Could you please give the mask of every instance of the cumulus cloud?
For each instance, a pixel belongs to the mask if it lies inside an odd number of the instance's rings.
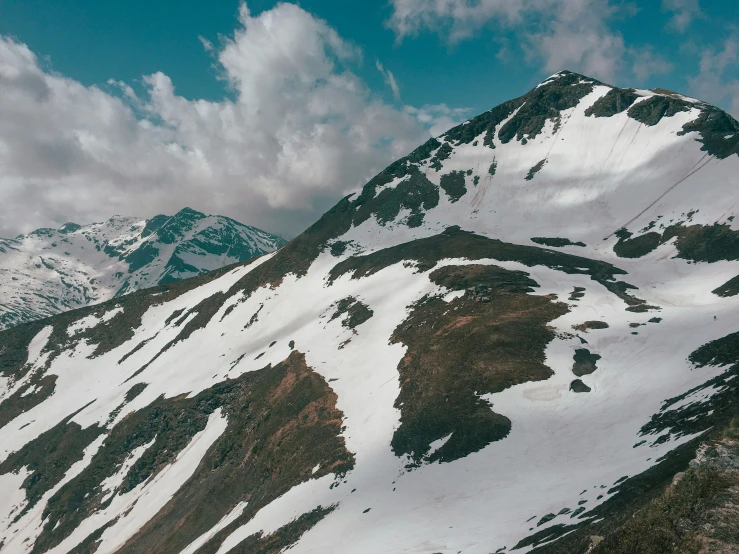
[[[156,213],[171,213],[185,205],[213,213],[221,213],[290,237],[314,221],[339,196],[361,184],[376,171],[425,140],[442,117],[455,117],[438,113],[426,122],[425,112],[393,107],[377,98],[351,69],[361,62],[362,53],[321,20],[292,4],[282,4],[255,16],[242,3],[237,30],[219,47],[203,42],[212,51],[224,80],[233,88],[233,98],[217,102],[185,99],[177,94],[175,84],[162,72],[144,77],[146,93],[138,96],[129,85],[112,79],[105,87],[88,86],[42,68],[35,54],[25,44],[0,36],[0,194],[3,200],[0,216],[0,237],[43,226],[55,226],[70,220],[86,222],[108,218],[113,213],[150,216]]]
[[[390,70],[386,70],[378,59],[376,62],[376,67],[383,77],[386,83],[390,88],[396,101],[400,99],[400,90],[396,80],[393,74]]]
[[[704,100],[716,104],[728,101],[730,113],[739,119],[739,80],[734,76],[739,68],[739,36],[732,36],[725,40],[720,49],[707,48],[701,53],[700,69],[699,74],[689,80],[691,93]]]
[[[607,0],[480,0],[473,2],[454,0],[391,0],[393,11],[387,25],[395,31],[399,40],[427,29],[443,32],[454,42],[470,37],[486,26],[516,33],[526,54],[531,61],[540,62],[544,70],[551,72],[565,68],[576,70],[607,80],[612,79],[620,69],[626,52],[622,35],[609,28],[608,22],[631,7],[627,5],[614,5]]]
[[[694,19],[703,16],[698,0],[662,0],[662,7],[663,11],[670,12],[672,15],[668,23],[668,26],[680,32],[685,32]]]
[[[675,67],[667,59],[655,52],[652,48],[646,47],[633,49],[630,52],[634,60],[632,68],[634,74],[639,81],[644,81],[654,75],[666,74],[672,71]]]
[[[414,117],[421,123],[428,128],[431,135],[435,137],[466,120],[469,115],[471,110],[468,108],[451,108],[445,104],[438,104],[434,105],[425,105],[420,108],[416,108],[412,106],[405,106],[404,111]]]
[[[393,12],[387,24],[395,31],[399,38],[416,34],[425,28],[438,30],[447,28],[451,41],[457,41],[468,37],[492,20],[496,20],[504,24],[520,23],[527,8],[528,0],[481,0],[477,2],[464,2],[457,0],[391,0]]]

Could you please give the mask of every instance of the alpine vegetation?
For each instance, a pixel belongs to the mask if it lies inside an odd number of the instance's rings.
[[[194,245],[168,265],[177,246],[158,227],[157,256],[147,258],[145,222],[114,222],[116,241],[79,230],[48,233],[55,252],[74,251],[60,236],[121,268],[115,286],[128,294],[44,319],[20,324],[0,333],[0,549],[4,553],[310,553],[437,552],[475,554],[516,551],[541,553],[728,552],[739,548],[739,402],[739,231],[733,228],[739,197],[739,123],[715,107],[672,92],[616,88],[564,70],[528,92],[433,138],[371,179],[358,194],[345,197],[300,236],[270,254],[178,282],[195,263]],[[257,247],[275,249],[267,236]]]

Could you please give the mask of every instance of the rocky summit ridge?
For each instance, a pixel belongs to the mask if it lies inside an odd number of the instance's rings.
[[[0,329],[72,309],[145,288],[187,278],[273,251],[285,242],[281,238],[223,216],[206,215],[186,207],[173,216],[158,215],[150,219],[115,216],[104,222],[85,225],[67,223],[58,229],[43,228],[12,239],[0,239]]]
[[[142,553],[346,553],[411,552],[483,554],[514,551],[540,553],[737,552],[739,312],[739,233],[734,224],[739,198],[739,123],[718,108],[672,92],[616,88],[571,72],[559,72],[530,91],[433,138],[371,179],[358,194],[342,199],[310,228],[275,252],[241,264],[10,328],[0,336],[0,552]]]

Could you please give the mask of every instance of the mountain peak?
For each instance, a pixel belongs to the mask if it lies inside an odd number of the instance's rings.
[[[166,284],[0,332],[2,484],[7,501],[0,505],[0,542],[7,551],[242,552],[583,552],[617,554],[648,544],[642,551],[696,550],[703,541],[723,553],[736,547],[737,433],[739,381],[739,262],[738,122],[718,109],[671,95],[611,86],[567,72],[428,141],[375,175],[356,197],[344,198],[307,230],[272,255],[169,285],[199,260],[229,257],[235,225],[203,227],[210,217],[188,225],[162,215],[145,238],[132,231],[121,233],[108,260],[133,288],[150,273]],[[57,247],[35,252],[39,275],[48,275],[59,252],[71,246],[59,240]],[[652,541],[654,521],[665,530]]]
[[[184,207],[176,213],[173,217],[185,217],[195,219],[201,219],[208,216],[203,213],[195,210],[189,207]]]
[[[57,229],[57,232],[63,234],[67,234],[75,232],[81,229],[81,225],[71,222],[67,222]]]
[[[158,215],[148,220],[117,215],[102,223],[83,225],[69,222],[57,229],[43,228],[0,245],[0,328],[21,323],[152,286],[180,280],[273,251],[284,243],[281,238],[231,220],[228,226],[223,225],[220,216],[207,216],[190,208],[184,208],[172,216]]]

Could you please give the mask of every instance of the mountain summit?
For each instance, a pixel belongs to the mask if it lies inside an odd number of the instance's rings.
[[[45,228],[11,239],[0,239],[0,329],[86,305],[145,288],[191,277],[272,251],[285,243],[281,238],[223,216],[206,215],[186,207],[173,216],[159,215],[149,219],[115,216],[104,222],[81,226],[70,222],[55,230]]]
[[[427,552],[478,554],[494,552],[582,553],[673,552],[689,548],[724,552],[737,548],[739,315],[739,232],[732,227],[739,200],[739,123],[721,110],[676,93],[615,88],[575,73],[558,72],[531,91],[435,137],[370,180],[359,195],[344,198],[304,233],[275,252],[243,264],[15,327],[0,334],[0,546],[4,552],[193,553],[319,552],[330,553]]]

